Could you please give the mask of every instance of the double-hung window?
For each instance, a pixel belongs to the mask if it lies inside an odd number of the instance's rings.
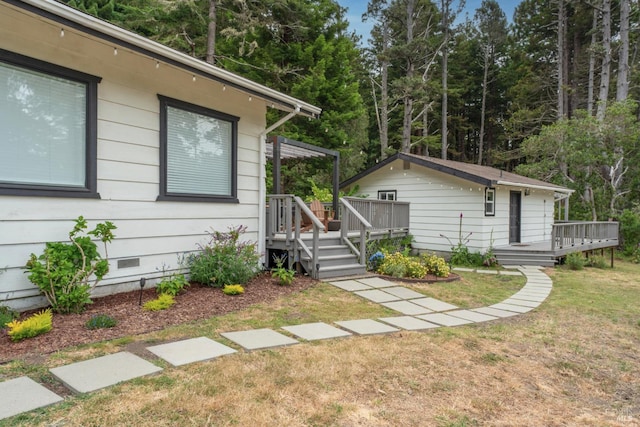
[[[239,118],[184,102],[160,96],[160,194],[157,200],[232,202],[237,204],[237,125]]]
[[[378,193],[378,200],[396,201],[397,197],[397,191],[395,190],[379,190]]]
[[[100,78],[0,49],[0,194],[36,196],[85,197],[98,197],[96,183],[97,106],[97,88]]]
[[[495,216],[495,189],[493,188],[485,188],[485,216]]]

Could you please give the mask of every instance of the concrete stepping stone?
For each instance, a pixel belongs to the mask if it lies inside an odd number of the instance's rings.
[[[499,273],[498,272],[497,270],[491,270],[479,269],[475,271],[476,273],[483,274],[495,275]]]
[[[525,293],[517,293],[513,295],[512,294],[511,298],[528,301],[540,303],[546,300],[547,296],[545,295],[533,295]],[[502,301],[505,302],[507,301]]]
[[[490,307],[482,307],[480,308],[472,309],[472,311],[484,314],[501,318],[509,317],[517,315],[518,313],[510,311],[501,310],[496,308]]]
[[[79,393],[85,393],[97,390],[125,381],[159,372],[163,369],[135,355],[128,352],[120,352],[88,360],[50,369],[50,372],[66,386],[74,392]]]
[[[63,401],[63,398],[54,393],[38,383],[27,377],[21,377],[9,380],[0,383],[0,395],[2,403],[0,406],[0,420],[14,416],[21,413],[47,406]]]
[[[468,310],[460,310],[450,311],[446,314],[474,322],[481,322],[494,320],[498,319],[496,317],[476,312]]]
[[[381,288],[397,286],[397,284],[391,281],[386,280],[379,277],[372,277],[368,278],[365,278],[356,280],[373,288]]]
[[[444,326],[457,326],[472,323],[471,321],[441,313],[434,313],[430,314],[415,316],[426,321]]]
[[[234,342],[247,350],[253,350],[291,345],[300,343],[294,339],[270,329],[265,328],[263,329],[259,329],[243,331],[221,333],[222,336]]]
[[[504,270],[500,270],[499,273],[499,275],[513,276],[522,276],[522,273],[519,271]]]
[[[412,299],[411,302],[413,303],[437,312],[458,309],[458,307],[454,305],[438,300],[434,298],[428,297],[429,298]]]
[[[538,307],[541,303],[540,301],[529,301],[512,297],[508,299],[503,301],[502,303],[506,304],[515,305],[534,308]]]
[[[397,287],[385,288],[383,290],[384,292],[389,293],[398,297],[402,299],[410,299],[423,298],[424,296],[423,294],[401,286],[395,286]]]
[[[361,291],[357,291],[353,293],[357,295],[369,300],[373,302],[380,303],[400,300],[401,298],[391,294],[381,291],[382,290],[372,289],[374,290]]]
[[[475,272],[475,269],[471,268],[457,267],[455,267],[451,270],[455,271],[464,272]]]
[[[511,311],[517,313],[525,313],[530,311],[533,309],[530,307],[526,307],[517,305],[502,303],[491,305],[490,308],[494,308],[502,310]]]
[[[368,290],[372,289],[371,287],[355,280],[345,280],[343,281],[338,281],[330,282],[328,283],[339,288],[350,292],[364,290]]]
[[[412,330],[412,331],[428,329],[437,328],[439,327],[439,325],[409,316],[401,316],[397,317],[393,317],[379,318],[378,320],[385,322],[397,327],[407,330]]]
[[[298,325],[281,327],[285,330],[299,337],[308,341],[328,339],[350,336],[353,334],[322,322],[317,322],[315,323],[310,323]]]
[[[432,311],[422,306],[413,303],[409,301],[392,301],[394,302],[382,303],[381,305],[406,315],[414,315],[431,313]]]
[[[334,322],[338,325],[355,333],[362,335],[366,335],[381,334],[395,332],[399,331],[399,329],[383,323],[370,319],[362,319],[360,320],[340,321]]]
[[[204,337],[190,339],[153,346],[146,349],[168,362],[174,366],[181,366],[186,364],[208,360],[237,352],[236,350],[208,338]]]

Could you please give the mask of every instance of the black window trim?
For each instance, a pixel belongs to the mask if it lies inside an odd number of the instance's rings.
[[[159,131],[160,141],[160,191],[157,201],[202,202],[227,203],[240,203],[237,194],[238,160],[237,161],[238,143],[238,127],[239,117],[220,112],[215,110],[161,95],[157,95],[160,101],[160,127]],[[167,191],[167,108],[168,106],[213,118],[230,122],[232,124],[231,173],[231,194],[227,196],[225,195],[217,195],[182,193],[172,193]]]
[[[484,204],[483,202],[485,216],[495,216],[496,214],[496,192],[495,188],[491,187],[485,187]],[[493,211],[489,213],[487,210],[487,197],[490,191],[491,192],[493,193],[493,199],[492,203]]]
[[[93,198],[99,199],[100,195],[97,191],[97,119],[98,85],[102,78],[9,51],[0,49],[0,62],[5,63],[73,81],[85,84],[87,92],[86,101],[86,132],[85,187],[78,187],[58,185],[8,183],[0,181],[0,195],[48,197]]]
[[[387,194],[391,193],[395,196],[394,197],[393,201],[397,201],[397,190],[378,190],[378,200],[384,200],[382,199],[380,199],[381,194],[383,193]],[[383,201],[388,201],[388,199],[383,199],[385,200]]]

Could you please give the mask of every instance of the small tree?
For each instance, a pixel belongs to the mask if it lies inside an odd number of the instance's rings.
[[[86,232],[86,236],[78,235],[87,229],[87,222],[83,217],[79,216],[73,229],[69,234],[70,243],[56,242],[47,242],[44,251],[39,257],[32,253],[25,267],[29,273],[28,279],[37,286],[47,299],[54,311],[61,313],[75,313],[82,312],[87,304],[91,304],[90,292],[109,271],[107,245],[114,237],[112,231],[117,227],[110,222],[100,223],[91,231]],[[90,236],[97,238],[103,242],[105,255],[104,259],[99,253],[96,244]]]

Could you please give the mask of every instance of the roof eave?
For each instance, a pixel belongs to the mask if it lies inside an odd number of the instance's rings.
[[[200,76],[208,78],[263,99],[273,106],[285,111],[296,112],[302,116],[317,118],[323,109],[310,104],[262,85],[180,52],[149,39],[79,11],[53,0],[4,0],[8,3],[58,23],[87,33],[122,47],[189,71]]]

